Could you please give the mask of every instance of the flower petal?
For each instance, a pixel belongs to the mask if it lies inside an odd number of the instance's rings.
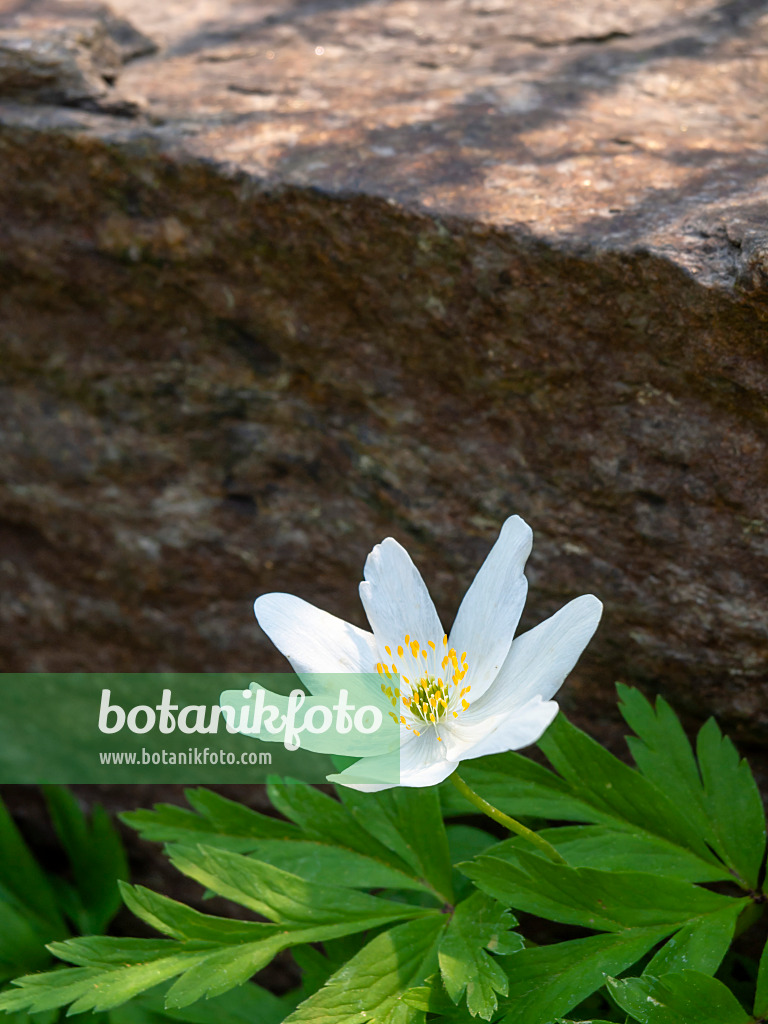
[[[472,702],[470,709],[461,715],[467,721],[520,708],[538,695],[546,702],[556,693],[572,669],[597,628],[602,612],[602,603],[593,595],[584,595],[570,602],[552,616],[528,632],[515,639],[494,683],[480,700]]]
[[[436,643],[442,639],[443,630],[432,600],[421,576],[405,549],[394,538],[388,538],[375,546],[367,558],[364,571],[365,581],[360,584],[360,596],[383,657],[383,649],[386,644],[393,650],[403,643],[405,635],[409,635],[425,647],[430,640]]]
[[[259,597],[254,604],[254,611],[260,626],[299,673],[374,673],[377,659],[376,646],[373,635],[294,596],[282,593],[271,593]]]
[[[463,738],[461,729],[454,729],[448,747],[448,753],[450,757],[462,760],[523,748],[534,744],[549,726],[559,710],[558,704],[554,701],[544,701],[539,695],[523,706],[503,715],[492,716],[465,729]],[[480,736],[482,725],[486,726],[485,734]],[[472,742],[471,733],[476,733]]]
[[[444,744],[439,743],[434,730],[430,729],[418,737],[411,737],[402,744],[399,751],[389,754],[365,757],[340,773],[327,776],[328,780],[365,792],[376,792],[396,786],[423,787],[435,785],[447,778],[455,769],[458,762],[446,760]],[[388,780],[380,782],[370,781],[377,779]]]
[[[532,548],[532,530],[518,515],[506,519],[498,538],[463,599],[450,635],[449,643],[460,655],[466,650],[469,670],[462,685],[471,685],[475,700],[487,689],[496,677],[510,648],[523,608],[527,592],[527,581],[522,571]]]

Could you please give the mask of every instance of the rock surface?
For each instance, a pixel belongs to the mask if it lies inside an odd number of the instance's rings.
[[[768,739],[768,470],[766,459],[768,264],[768,4],[751,0],[642,0],[562,4],[554,0],[327,0],[263,3],[228,0],[117,0],[111,7],[0,2],[0,316],[2,323],[0,542],[2,661],[8,670],[260,670],[285,666],[251,619],[250,601],[266,589],[290,590],[362,624],[355,586],[371,544],[392,533],[413,551],[447,623],[504,517],[516,510],[536,529],[527,626],[578,593],[593,591],[606,603],[605,622],[567,689],[566,706],[591,725],[612,715],[612,683],[617,677],[663,693],[693,721],[713,712],[744,742]]]

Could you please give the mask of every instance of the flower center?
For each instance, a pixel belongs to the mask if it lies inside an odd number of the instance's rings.
[[[424,648],[407,633],[402,645],[398,645],[395,654],[388,645],[384,649],[393,662],[379,662],[376,667],[379,674],[392,682],[397,675],[404,686],[402,690],[382,681],[381,690],[401,713],[390,712],[390,716],[418,736],[421,734],[419,726],[428,726],[449,718],[457,718],[460,712],[468,709],[470,704],[466,697],[472,687],[460,685],[468,670],[466,651],[459,656],[454,648],[449,648],[447,635],[443,636],[441,649],[430,640]]]

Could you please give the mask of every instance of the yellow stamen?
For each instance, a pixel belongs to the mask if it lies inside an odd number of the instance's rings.
[[[404,655],[404,649],[402,646],[398,646],[397,650],[398,652],[398,656],[402,658]]]

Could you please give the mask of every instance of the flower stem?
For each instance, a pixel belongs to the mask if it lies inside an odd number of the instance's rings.
[[[550,843],[534,831],[499,810],[470,788],[455,770],[449,779],[465,798],[483,813],[501,825],[537,846],[552,861],[559,864],[567,864],[567,862]]]

